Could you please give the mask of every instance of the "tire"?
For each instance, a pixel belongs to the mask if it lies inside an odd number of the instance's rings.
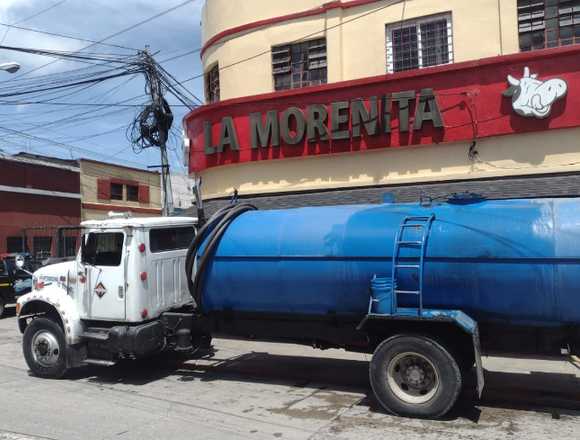
[[[43,378],[59,379],[63,377],[67,370],[66,363],[66,344],[64,332],[60,326],[55,321],[45,318],[36,318],[26,327],[23,338],[23,353],[27,364],[34,375]]]
[[[444,347],[434,340],[423,336],[402,335],[393,337],[382,342],[374,352],[370,365],[370,382],[374,393],[378,401],[387,411],[399,416],[422,418],[441,418],[452,408],[458,397],[462,387],[462,377],[460,369],[454,358]]]
[[[6,301],[3,299],[5,298],[0,297],[0,319],[6,316]]]

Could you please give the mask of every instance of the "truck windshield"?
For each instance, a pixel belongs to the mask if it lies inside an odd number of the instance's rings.
[[[119,266],[121,262],[124,237],[124,233],[90,233],[83,238],[86,240],[83,248],[82,257],[82,262],[90,265],[99,266]]]

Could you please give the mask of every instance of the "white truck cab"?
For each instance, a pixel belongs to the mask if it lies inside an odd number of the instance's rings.
[[[161,317],[166,313],[184,311],[194,302],[188,290],[185,269],[186,252],[195,235],[196,219],[183,217],[123,218],[82,222],[83,232],[81,247],[75,260],[44,267],[33,273],[33,290],[18,300],[17,311],[20,330],[24,334],[23,349],[27,364],[36,375],[47,377],[60,377],[70,367],[85,364],[111,365],[121,358],[137,358],[160,351],[170,343],[171,330],[166,328],[173,320]],[[184,342],[186,348],[192,345]]]

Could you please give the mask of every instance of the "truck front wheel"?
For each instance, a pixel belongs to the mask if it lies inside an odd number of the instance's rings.
[[[382,406],[388,411],[396,415],[423,418],[439,418],[446,414],[456,402],[462,386],[462,379],[460,370],[457,363],[451,354],[441,345],[434,340],[421,336],[396,336],[382,342],[374,352],[370,365],[370,382],[375,395]]]
[[[62,329],[57,323],[50,319],[44,318],[36,318],[26,327],[23,338],[23,351],[25,359],[30,369],[34,375],[44,378],[52,378],[57,379],[62,377],[66,371],[66,345],[64,333]]]

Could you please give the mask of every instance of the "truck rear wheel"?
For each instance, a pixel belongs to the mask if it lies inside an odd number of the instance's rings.
[[[62,329],[57,323],[50,319],[44,318],[36,318],[26,327],[23,338],[23,351],[26,362],[33,374],[39,377],[57,379],[62,377],[66,371],[66,343],[64,333]]]
[[[456,402],[462,386],[462,379],[459,367],[452,355],[441,345],[434,340],[421,336],[406,336],[402,335],[391,338],[382,342],[374,352],[370,365],[370,382],[375,395],[381,405],[388,411],[396,415],[423,418],[439,418],[446,414]]]

